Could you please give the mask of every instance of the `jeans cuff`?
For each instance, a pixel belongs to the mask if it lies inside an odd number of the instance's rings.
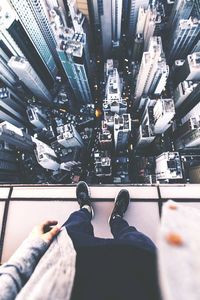
[[[91,206],[91,211],[90,211],[85,207],[84,206],[81,208],[81,212],[82,210],[89,218],[91,220],[93,216],[93,210]]]

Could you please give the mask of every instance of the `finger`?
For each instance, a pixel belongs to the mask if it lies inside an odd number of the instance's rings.
[[[39,225],[40,229],[42,230],[47,226],[55,225],[58,224],[58,221],[54,220],[48,220],[44,222]]]
[[[58,226],[56,226],[49,231],[49,232],[45,234],[46,238],[50,241],[60,232],[61,228],[61,227],[57,225]]]

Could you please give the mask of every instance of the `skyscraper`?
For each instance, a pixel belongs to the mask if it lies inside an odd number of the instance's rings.
[[[20,48],[20,47],[13,37],[9,31],[9,29],[13,27],[14,26],[12,25],[17,23],[17,17],[16,13],[9,3],[5,0],[2,0],[2,2],[0,8],[0,35],[2,51],[5,51],[8,57],[13,56],[11,55],[22,56],[24,55]]]
[[[138,133],[136,143],[136,145],[135,145],[137,149],[139,148],[143,148],[148,146],[149,145],[154,141],[155,137],[155,136],[150,125],[148,124],[142,124],[139,126]]]
[[[167,79],[169,73],[169,69],[166,62],[162,47],[162,42],[161,37],[155,37],[150,37],[149,49],[148,47],[148,52],[144,52],[143,55],[139,72],[136,85],[134,106],[137,108],[139,105],[140,99],[142,95],[153,94],[161,94],[166,85]]]
[[[193,147],[199,147],[200,143],[200,103],[198,102],[192,109],[181,118],[180,124],[176,131],[175,132],[175,142],[176,148],[177,150],[182,149]]]
[[[112,148],[112,137],[111,133],[107,128],[107,126],[104,126],[104,122],[103,121],[102,127],[102,131],[103,132],[99,133],[99,140],[101,147],[102,150],[111,150]]]
[[[121,27],[122,9],[123,1],[121,0],[112,0],[112,13],[111,17],[112,21],[112,39],[113,47],[117,47],[120,45],[121,31]]]
[[[0,141],[2,141],[9,144],[10,145],[14,146],[17,150],[33,151],[34,147],[35,149],[35,144],[33,141],[31,136],[23,131],[23,130],[6,121],[1,123],[0,124]]]
[[[104,151],[96,151],[94,154],[94,159],[95,171],[95,175],[99,177],[110,176],[112,175],[112,166],[111,162],[110,153],[106,150]]]
[[[146,11],[146,18],[143,32],[144,40],[144,51],[148,51],[147,50],[149,46],[150,39],[153,35],[155,30],[156,22],[157,12],[155,8],[153,9],[149,7]]]
[[[194,163],[193,155],[197,154],[200,163],[200,41],[200,0],[28,0],[0,0],[0,121],[4,122],[0,126],[0,182],[4,174],[12,177],[10,173],[17,174],[18,164],[31,183],[69,183],[82,177],[96,183],[133,183],[144,182],[154,183],[156,169],[158,182],[174,182],[182,180],[178,161],[181,156],[184,167]],[[186,177],[190,170],[185,170]],[[180,155],[172,151],[180,151]],[[161,158],[156,157],[161,152]]]
[[[144,148],[151,144],[154,140],[156,136],[155,137],[154,128],[154,123],[153,108],[156,102],[157,101],[148,99],[146,103],[145,108],[142,115],[139,128],[138,129],[136,133],[136,138],[135,145],[136,149],[140,148]]]
[[[196,87],[197,85],[197,83],[193,83],[192,81],[184,81],[180,83],[174,91],[174,99],[175,107],[178,108],[189,96]]]
[[[122,0],[113,0],[109,1],[103,0],[93,0],[88,2],[91,16],[91,20],[93,28],[95,38],[97,41],[97,43],[102,49],[104,60],[111,57],[112,47],[118,47],[120,42],[121,32],[121,28],[122,6]]]
[[[28,106],[27,110],[26,110],[28,118],[30,123],[36,127],[37,129],[41,129],[46,128],[47,124],[46,116],[43,113],[37,106],[30,105],[32,106]]]
[[[171,125],[172,124],[171,122],[173,118],[175,115],[175,110],[174,103],[173,99],[160,99],[158,100],[157,100],[154,107],[153,106],[154,124],[154,133],[157,134],[161,134],[165,132]]]
[[[138,18],[138,12],[140,7],[147,8],[149,4],[149,0],[129,0],[128,2],[127,11],[126,16],[127,14],[127,37],[129,41],[130,44],[132,44],[134,40],[136,33],[136,25]]]
[[[189,81],[190,80],[195,81],[199,81],[200,79],[200,52],[195,52],[193,53],[188,55],[186,59],[185,60],[184,64],[180,67],[178,77],[178,81],[181,82],[185,80]]]
[[[174,3],[170,16],[168,25],[169,25],[170,28],[174,30],[178,24],[181,19],[188,19],[191,15],[192,10],[194,6],[194,1],[192,0],[176,0]]]
[[[54,81],[55,77],[49,68],[48,63],[54,70],[55,64],[52,65],[51,57],[48,51],[46,51],[45,44],[43,38],[38,44],[32,37],[29,33],[24,27],[25,25],[22,23],[13,7],[9,4],[7,0],[3,0],[2,6],[0,12],[0,45],[7,56],[7,61],[13,56],[17,56],[26,58],[35,70],[45,84],[48,88],[52,88]],[[33,27],[35,22],[32,23],[32,19],[27,18],[26,20],[28,24],[27,29],[31,29],[29,30],[32,31],[32,35],[37,35],[37,27],[34,29]],[[37,48],[40,45],[41,51],[46,58],[46,62],[41,55]],[[31,18],[34,18],[33,14]]]
[[[16,57],[12,57],[9,61],[8,64],[14,71],[31,92],[42,101],[47,104],[51,104],[53,98],[49,91],[45,86],[37,74],[29,63],[25,58]]]
[[[33,139],[33,140],[36,146],[34,151],[35,153],[36,158],[39,164],[40,165],[44,168],[50,170],[56,171],[60,168],[60,164],[58,162],[57,156],[54,150],[49,146],[41,141],[34,138]]]
[[[16,0],[12,0],[10,1],[16,12],[23,27],[30,39],[40,56],[48,71],[55,80],[57,73],[56,59],[57,56],[55,39],[46,18],[45,13],[41,4],[41,1],[37,0],[33,1],[27,0],[29,1],[23,0],[20,1]]]
[[[180,156],[178,152],[163,152],[163,153],[156,157],[156,177],[158,181],[162,181],[170,182],[173,180],[179,180],[183,178],[183,174],[182,172]]]
[[[123,100],[121,95],[122,89],[122,82],[119,76],[119,74],[117,68],[112,67],[111,69],[109,64],[107,64],[107,68],[110,68],[109,71],[107,69],[107,74],[109,74],[107,77],[106,89],[105,94],[105,100],[103,100],[103,108],[104,112],[108,112],[112,114],[116,114],[114,113],[120,114],[125,113],[127,110],[127,103],[124,99]]]
[[[73,125],[67,124],[66,125],[58,127],[58,130],[57,128],[59,135],[58,133],[57,139],[58,143],[62,145],[62,146],[66,148],[79,147],[83,147],[84,145],[81,137]]]
[[[121,151],[127,149],[128,145],[128,139],[130,134],[131,128],[131,121],[130,114],[123,114],[119,116],[120,115],[115,114],[114,119],[114,136],[115,150],[117,151]]]
[[[195,45],[193,49],[192,48],[191,53],[198,52],[200,52],[200,39]]]
[[[14,125],[18,127],[24,127],[28,126],[28,122],[25,110],[25,105],[21,99],[9,89],[5,88],[0,88],[0,120],[3,121],[7,121]]]
[[[189,20],[180,20],[176,30],[175,30],[171,36],[171,37],[167,46],[167,50],[166,54],[168,63],[172,65],[176,59],[184,59],[189,53],[193,48],[198,37],[200,32],[200,20],[194,18],[194,19],[190,18]]]
[[[16,151],[11,148],[7,143],[3,142],[1,142],[0,145],[0,182],[3,183],[11,184],[12,183],[18,183],[20,182],[19,177],[19,171],[16,156]]]
[[[17,88],[19,83],[19,80],[17,76],[7,64],[7,62],[0,54],[0,78],[8,87],[17,92]]]
[[[155,8],[150,8],[149,6],[146,10],[144,7],[139,7],[138,14],[138,16],[136,26],[136,32],[133,49],[133,60],[137,62],[137,57],[139,56],[139,52],[138,54],[135,53],[136,51],[137,44],[141,45],[139,50],[138,48],[138,52],[140,49],[140,54],[142,57],[143,50],[147,51],[149,44],[150,39],[154,34],[156,23],[157,12]]]
[[[2,87],[1,89],[0,87],[0,100],[7,104],[8,105],[16,111],[20,113],[25,116],[25,114],[26,102],[15,94],[12,90],[6,87]]]
[[[200,4],[199,0],[194,0],[194,4],[193,9],[191,15],[194,17],[198,18],[199,20],[200,16]]]
[[[60,48],[56,48],[61,61],[64,70],[78,102],[83,105],[84,104],[92,103],[93,102],[90,84],[89,79],[87,71],[88,70],[87,66],[86,55],[84,48],[86,44],[86,37],[85,33],[80,33],[76,32],[71,38],[70,36],[66,39],[61,40]]]
[[[194,88],[193,88],[191,93],[187,96],[181,104],[178,113],[179,113],[179,117],[184,117],[194,106],[198,104],[200,95],[200,84],[198,81],[197,83]]]

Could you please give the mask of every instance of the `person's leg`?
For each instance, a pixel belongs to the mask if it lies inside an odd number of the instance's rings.
[[[123,240],[125,242],[148,249],[155,250],[155,246],[151,239],[146,236],[142,233],[138,231],[135,227],[131,226],[129,226],[128,222],[123,219],[123,217],[128,207],[130,200],[129,192],[126,190],[121,190],[117,196],[115,200],[115,205],[110,217],[109,222],[111,229],[111,231],[115,239]]]
[[[91,212],[88,211],[87,206],[86,206],[77,211],[73,212],[69,217],[67,221],[62,225],[65,226],[68,232],[74,232],[81,233],[85,235],[94,236],[94,232],[93,227],[91,223],[92,216]]]
[[[89,187],[88,186],[85,182],[81,181],[77,184],[76,191],[76,196],[81,210],[73,212],[68,219],[63,225],[64,226],[65,226],[68,233],[72,239],[75,244],[79,243],[79,241],[81,242],[87,239],[87,237],[94,237],[94,233],[92,223],[91,225],[91,220],[94,215],[94,212],[91,204]]]
[[[131,226],[129,226],[128,222],[121,217],[120,216],[116,216],[116,217],[111,219],[110,222],[111,231],[115,239],[117,239],[125,241],[129,244],[130,244],[144,248],[150,250],[155,250],[155,246],[152,240],[144,234],[138,231],[135,227]]]

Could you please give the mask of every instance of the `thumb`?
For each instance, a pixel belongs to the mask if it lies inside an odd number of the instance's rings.
[[[60,232],[61,228],[59,225],[57,225],[48,232],[44,234],[44,237],[47,242],[51,242],[52,239]]]

